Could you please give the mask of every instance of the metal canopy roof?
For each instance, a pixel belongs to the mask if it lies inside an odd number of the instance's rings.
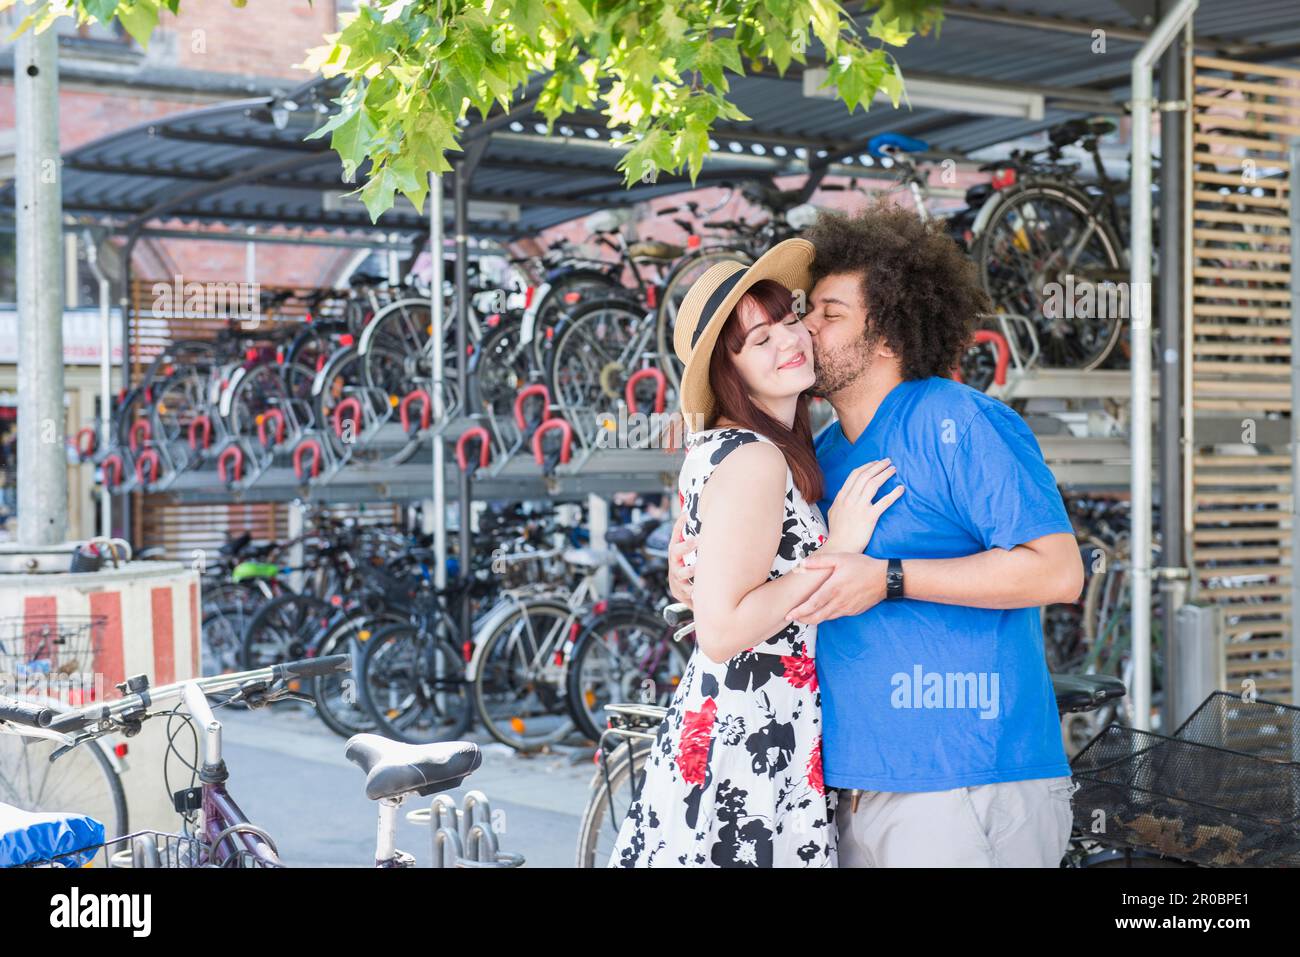
[[[1145,36],[1144,0],[1074,0],[1068,5],[1047,0],[1005,0],[1000,4],[950,3],[939,37],[915,38],[896,54],[907,80],[963,84],[980,83],[1044,97],[1041,118],[978,115],[928,102],[925,108],[892,110],[887,103],[850,114],[839,101],[804,96],[802,69],[794,63],[783,78],[772,71],[732,80],[732,98],[752,122],[720,126],[699,182],[798,172],[855,163],[870,136],[890,129],[926,139],[935,153],[960,155],[1035,132],[1070,116],[1122,112],[1131,59]],[[240,100],[153,120],[69,151],[63,165],[65,214],[102,221],[121,231],[173,222],[411,234],[425,232],[428,225],[404,198],[374,225],[357,199],[339,200],[350,189],[327,139],[303,141],[332,107],[337,83],[315,81],[285,95]],[[661,174],[655,182],[624,190],[604,117],[597,113],[564,119],[548,139],[527,95],[511,113],[467,124],[461,140],[473,171],[469,183],[471,231],[481,237],[514,238],[598,210],[692,187],[686,177]],[[1203,0],[1196,21],[1197,48],[1243,59],[1274,63],[1300,54],[1300,26],[1294,0]],[[1097,29],[1105,30],[1105,53],[1092,52]],[[0,191],[0,203],[13,206],[12,183]],[[492,203],[517,205],[517,220]]]

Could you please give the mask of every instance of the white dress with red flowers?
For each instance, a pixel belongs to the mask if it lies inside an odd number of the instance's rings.
[[[609,867],[834,867],[837,863],[836,829],[833,823],[836,794],[823,786],[821,755],[821,712],[814,657],[816,627],[793,622],[781,632],[719,665],[695,649],[645,762],[645,780],[621,827]],[[730,452],[749,442],[770,440],[750,430],[725,427],[692,434],[678,484],[689,536],[700,534],[699,496],[710,473]],[[805,502],[787,469],[783,532],[768,580],[782,576],[824,542],[827,530],[819,510]]]

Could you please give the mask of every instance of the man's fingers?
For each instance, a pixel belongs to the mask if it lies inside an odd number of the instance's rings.
[[[801,567],[808,570],[829,569],[833,569],[837,567],[837,558],[832,555],[825,555],[814,553],[803,560]]]
[[[787,621],[807,621],[806,616],[814,613],[831,600],[834,594],[823,586],[811,596],[787,615]]]

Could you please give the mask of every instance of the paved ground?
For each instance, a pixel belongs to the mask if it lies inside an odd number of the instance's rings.
[[[231,772],[230,791],[248,817],[274,835],[283,858],[294,865],[363,867],[373,861],[377,815],[376,806],[364,796],[362,772],[343,757],[344,739],[333,734],[310,710],[283,704],[253,712],[222,709],[225,757]],[[500,849],[524,854],[528,866],[573,867],[580,818],[595,765],[591,762],[593,747],[567,747],[527,758],[475,731],[468,736],[483,748],[483,764],[462,787],[449,793],[460,805],[466,792],[475,789],[485,792],[499,823]],[[406,811],[430,805],[432,798],[417,798],[407,801],[399,824],[397,846],[416,855],[419,866],[430,866],[431,835],[428,828],[405,821]]]

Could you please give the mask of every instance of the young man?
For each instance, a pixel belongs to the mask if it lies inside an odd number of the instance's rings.
[[[948,378],[966,346],[975,316],[990,309],[970,264],[937,224],[925,225],[907,210],[879,206],[853,218],[826,213],[805,236],[815,244],[814,282],[805,319],[814,346],[818,394],[828,398],[839,417],[816,438],[817,458],[825,476],[824,512],[854,467],[888,457],[898,473],[878,494],[902,484],[907,492],[883,515],[864,555],[809,557],[805,567],[834,569],[818,591],[790,614],[792,620],[819,624],[816,657],[823,712],[823,767],[825,784],[841,789],[837,818],[841,866],[1059,866],[1072,824],[1070,777],[1043,648],[1039,606],[1076,600],[1084,583],[1082,560],[1054,479],[1026,423],[1008,406]],[[672,592],[689,601],[689,571],[676,561],[693,547],[689,541],[673,545]]]

